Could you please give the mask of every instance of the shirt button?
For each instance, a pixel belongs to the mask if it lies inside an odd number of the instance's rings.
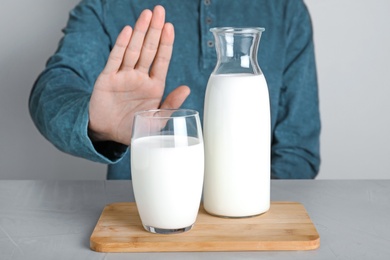
[[[210,25],[212,23],[212,19],[209,17],[206,18],[206,23]]]
[[[211,0],[204,0],[204,4],[206,5],[210,5],[211,4]]]
[[[214,46],[214,42],[210,40],[208,41],[207,42],[208,47],[213,47]]]

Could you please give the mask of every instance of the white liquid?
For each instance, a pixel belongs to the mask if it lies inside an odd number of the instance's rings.
[[[207,87],[205,100],[204,123],[205,163],[204,198],[204,208],[211,214],[232,217],[242,217],[256,215],[266,212],[270,206],[270,110],[267,84],[263,75],[227,74],[225,75],[211,75]]]
[[[187,227],[194,224],[198,213],[202,191],[204,171],[204,151],[203,144],[199,139],[185,136],[154,136],[152,137],[145,137],[133,140],[131,146],[131,157],[132,179],[135,198],[138,210],[143,224],[151,227],[165,229],[177,229]],[[175,147],[175,142],[180,144],[179,147]]]

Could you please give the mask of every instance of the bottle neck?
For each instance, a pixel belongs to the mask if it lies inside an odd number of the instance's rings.
[[[238,73],[253,74],[257,75],[262,73],[257,61],[257,55],[262,29],[260,28],[214,28],[210,30],[213,32],[216,44],[217,58],[218,58],[216,66],[212,74],[225,74]]]

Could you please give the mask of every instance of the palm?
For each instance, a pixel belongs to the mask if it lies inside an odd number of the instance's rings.
[[[135,26],[134,33],[130,27],[125,27],[118,37],[117,41],[111,53],[105,68],[96,81],[90,102],[89,112],[90,118],[89,128],[95,140],[110,140],[126,144],[130,144],[131,131],[134,113],[141,110],[156,109],[161,106],[175,108],[181,105],[189,93],[188,87],[183,86],[170,93],[165,101],[161,104],[162,95],[164,91],[166,75],[172,51],[174,37],[173,26],[169,24],[164,24],[164,9],[159,5],[152,13],[147,10],[142,13]]]

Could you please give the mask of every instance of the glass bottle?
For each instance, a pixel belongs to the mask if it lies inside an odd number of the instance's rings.
[[[210,29],[215,38],[217,55],[217,63],[208,81],[205,98],[204,119],[205,163],[204,197],[204,206],[206,211],[213,215],[228,217],[247,217],[262,214],[270,208],[270,142],[271,136],[269,95],[266,81],[257,61],[257,52],[263,28],[238,28],[224,27]]]

